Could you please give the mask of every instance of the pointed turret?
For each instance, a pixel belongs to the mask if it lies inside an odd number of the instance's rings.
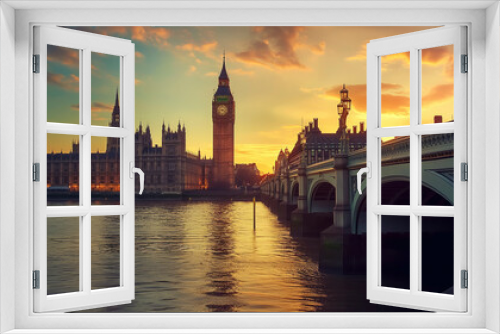
[[[119,108],[119,89],[117,88],[115,100],[115,107],[118,106]]]
[[[111,121],[109,124],[110,127],[120,127],[120,116],[119,95],[119,91],[117,87],[117,89],[115,99],[115,105],[114,105],[111,117]],[[107,152],[119,152],[120,144],[120,139],[118,138],[108,138],[107,141]]]
[[[224,52],[222,68],[218,79],[218,86],[217,90],[214,95],[215,97],[220,96],[224,96],[231,100],[232,100],[232,96],[231,91],[229,86],[230,84],[230,80],[228,75],[227,72],[225,64],[225,54]]]
[[[120,115],[119,96],[119,92],[117,88],[115,99],[115,104],[113,108],[112,114],[112,118],[110,124],[109,122],[109,126],[114,127],[119,127],[120,125]]]
[[[225,52],[224,50],[223,59],[223,64],[221,72],[219,76],[219,81],[221,80],[225,80],[229,81],[229,77],[228,77],[225,65]]]

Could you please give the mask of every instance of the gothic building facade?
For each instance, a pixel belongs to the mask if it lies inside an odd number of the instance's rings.
[[[340,152],[342,143],[342,134],[343,130],[341,124],[335,133],[325,133],[320,130],[317,117],[307,124],[297,135],[297,139],[291,152],[287,148],[280,151],[276,160],[274,168],[275,173],[279,174],[281,170],[298,168],[302,157],[305,161],[305,165],[310,165],[330,159]],[[364,128],[364,122],[360,122],[359,128],[355,125],[350,129],[346,128],[347,142],[349,152],[364,148],[366,145],[366,131]],[[344,85],[343,89],[340,91],[341,95],[341,103],[350,103],[348,92]]]
[[[144,194],[179,194],[188,190],[205,189],[210,185],[212,160],[201,157],[200,152],[193,154],[186,150],[186,128],[179,123],[175,131],[162,125],[162,146],[153,145],[149,126],[143,129],[142,123],[135,134],[135,164],[145,172]],[[79,144],[74,142],[70,152],[66,153],[47,152],[47,184],[49,197],[52,194],[77,193],[79,189]],[[91,152],[91,180],[93,193],[114,193],[120,190],[120,140],[115,138],[108,138],[105,152]],[[119,127],[120,123],[120,108],[117,94],[109,126]],[[140,187],[137,180],[136,188]]]
[[[186,128],[179,123],[176,130],[162,124],[162,139],[161,146],[153,145],[150,126],[143,127],[141,123],[135,134],[135,165],[145,173],[144,194],[180,194],[186,191],[202,189],[230,189],[235,187],[234,142],[235,102],[230,89],[229,78],[226,70],[224,57],[221,72],[218,79],[218,87],[212,101],[213,137],[213,159],[202,158],[199,151],[197,155],[186,151]],[[79,143],[73,143],[72,151],[65,153],[56,153],[52,152],[47,154],[47,185],[49,194],[71,192],[76,194],[79,189]],[[108,138],[105,152],[92,152],[92,193],[109,193],[118,192],[120,188],[120,138]],[[114,127],[120,127],[120,111],[118,91],[109,126]],[[138,179],[135,186],[138,190]]]
[[[212,160],[201,157],[200,152],[193,154],[186,150],[186,128],[179,123],[176,130],[171,130],[169,126],[162,125],[162,147],[152,145],[151,133],[149,125],[144,131],[141,124],[135,135],[135,147],[136,157],[135,164],[145,172],[145,178],[144,193],[157,194],[182,193],[188,190],[206,189],[209,185],[209,181],[211,177],[211,170]]]

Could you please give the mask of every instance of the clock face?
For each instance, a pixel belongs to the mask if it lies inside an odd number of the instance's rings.
[[[223,116],[227,114],[228,110],[228,108],[224,105],[220,105],[217,109],[217,113],[219,116]]]

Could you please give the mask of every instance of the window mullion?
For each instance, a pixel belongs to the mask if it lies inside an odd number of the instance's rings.
[[[81,196],[84,207],[90,210],[91,202],[91,135],[90,131],[91,119],[91,50],[86,47],[83,51],[82,63],[83,63],[81,84],[82,118],[82,125],[86,128],[86,132],[82,137],[82,148],[81,146],[82,155],[81,159],[82,163]],[[82,225],[81,242],[80,247],[82,248],[81,253],[82,272],[80,276],[83,280],[83,291],[89,293],[91,290],[91,216],[89,211],[82,217]]]
[[[418,125],[419,121],[420,98],[420,83],[419,50],[413,47],[410,51],[410,142],[410,206],[411,210],[410,219],[410,291],[413,293],[417,292],[420,284],[420,244],[418,231],[420,218],[412,210],[419,204],[420,188],[420,153],[419,136],[413,132]]]

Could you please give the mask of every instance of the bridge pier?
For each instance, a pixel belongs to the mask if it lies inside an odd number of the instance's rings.
[[[321,232],[328,228],[332,224],[333,218],[333,213],[324,212],[310,213],[300,211],[297,209],[292,212],[291,217],[291,231],[292,235],[296,236],[317,237],[321,237]]]
[[[289,203],[282,201],[284,202],[279,203],[278,210],[278,219],[284,221],[290,221],[292,216],[292,212],[297,208],[297,205],[287,204]]]
[[[319,262],[319,269],[325,271],[344,275],[361,274],[366,273],[366,234],[360,235],[352,234],[349,228],[341,227],[332,225],[321,233],[321,242]]]
[[[297,202],[297,208],[291,214],[291,231],[292,235],[302,236],[303,228],[307,219],[307,192],[306,187],[307,183],[306,166],[305,162],[303,157],[301,157],[301,162],[298,168],[298,174],[299,194]]]
[[[320,262],[320,268],[340,274],[353,274],[365,269],[366,261],[366,252],[362,250],[366,248],[366,241],[363,237],[352,234],[351,228],[351,217],[350,198],[349,183],[348,156],[345,154],[341,154],[335,157],[335,167],[337,179],[336,196],[336,204],[333,210],[333,225],[329,227],[321,233]]]

